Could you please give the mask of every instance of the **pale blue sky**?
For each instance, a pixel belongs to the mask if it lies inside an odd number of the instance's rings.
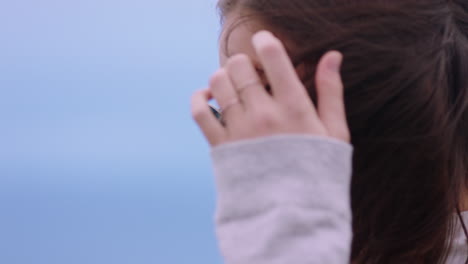
[[[199,1],[125,0],[0,0],[0,264],[72,264],[221,263],[213,230],[215,193],[208,146],[190,115],[190,96],[195,90],[206,86],[209,76],[218,68],[217,45],[219,26],[214,0]]]

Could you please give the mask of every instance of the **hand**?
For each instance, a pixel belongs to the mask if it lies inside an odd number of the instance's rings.
[[[272,96],[266,91],[249,57],[243,53],[231,57],[227,62],[225,68],[221,68],[211,77],[209,88],[197,91],[192,97],[192,115],[212,147],[225,143],[246,139],[250,139],[278,134],[307,134],[334,138],[346,142],[350,142],[350,134],[347,124],[343,96],[343,86],[339,72],[342,59],[341,53],[334,51],[327,52],[321,59],[318,65],[316,75],[316,83],[318,98],[318,108],[315,107],[304,86],[301,82],[291,62],[281,41],[267,31],[260,31],[253,36],[252,42],[272,90]],[[215,98],[222,110],[225,127],[218,121],[209,108],[208,101]]]

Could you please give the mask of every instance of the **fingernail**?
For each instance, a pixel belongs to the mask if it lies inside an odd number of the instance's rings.
[[[335,72],[339,72],[340,70],[341,65],[342,61],[342,57],[341,53],[337,52],[333,52],[333,56],[330,57],[333,57],[329,59],[328,62],[327,66],[329,70]]]

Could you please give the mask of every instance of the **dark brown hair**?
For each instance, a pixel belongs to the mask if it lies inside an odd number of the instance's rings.
[[[303,64],[307,73],[301,77],[311,98],[316,101],[314,78],[315,67],[320,57],[328,50],[338,50],[345,56],[341,71],[345,89],[345,102],[354,150],[352,187],[353,232],[352,263],[442,263],[446,260],[455,224],[455,210],[466,187],[468,166],[468,1],[462,0],[221,0],[218,5],[222,17],[236,10],[246,21],[252,19],[282,38],[291,42],[288,51],[295,64]]]

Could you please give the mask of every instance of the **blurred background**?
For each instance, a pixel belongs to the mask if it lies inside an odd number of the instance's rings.
[[[218,68],[217,48],[219,21],[215,8],[216,0],[194,1],[126,0],[0,0],[0,264],[72,264],[221,263],[214,233],[213,218],[215,203],[215,189],[209,154],[209,146],[190,115],[190,97],[195,90],[205,87],[211,74]]]

